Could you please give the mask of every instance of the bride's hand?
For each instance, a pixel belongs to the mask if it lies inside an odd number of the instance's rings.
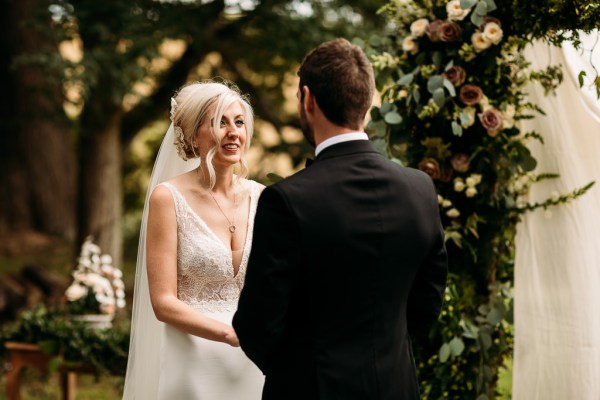
[[[230,328],[225,334],[225,342],[233,347],[238,347],[240,346],[238,337],[233,328]]]

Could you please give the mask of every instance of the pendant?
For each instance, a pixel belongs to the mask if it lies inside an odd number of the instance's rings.
[[[229,226],[229,230],[231,233],[235,233],[236,228],[235,225],[231,225]]]

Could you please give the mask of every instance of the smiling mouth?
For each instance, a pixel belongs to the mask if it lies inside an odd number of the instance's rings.
[[[222,146],[224,149],[234,151],[239,149],[240,147],[239,145],[235,144],[226,144]]]

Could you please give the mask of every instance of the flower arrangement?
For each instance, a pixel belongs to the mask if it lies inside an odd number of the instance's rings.
[[[591,184],[562,195],[556,194],[542,203],[529,204],[526,200],[529,187],[539,180],[557,178],[557,174],[535,172],[536,162],[527,147],[528,140],[544,140],[539,132],[521,132],[519,122],[543,111],[526,100],[526,84],[536,80],[550,93],[562,80],[559,68],[551,67],[544,71],[528,71],[529,64],[521,52],[530,39],[526,32],[515,32],[509,4],[500,4],[505,9],[499,9],[493,0],[392,0],[383,9],[395,31],[386,38],[372,38],[364,44],[371,56],[382,101],[381,106],[373,108],[367,129],[378,150],[400,164],[420,169],[429,175],[435,183],[447,241],[451,276],[442,316],[428,340],[417,343],[418,359],[427,360],[419,366],[422,393],[428,398],[472,398],[485,399],[494,397],[496,380],[504,358],[512,352],[512,283],[513,243],[516,225],[522,212],[566,203],[585,193]]]
[[[73,282],[65,291],[69,312],[74,315],[97,314],[114,315],[118,308],[124,308],[126,304],[124,286],[122,279],[122,273],[120,269],[112,265],[112,257],[107,254],[102,254],[99,246],[93,243],[92,238],[88,236],[82,245],[77,267],[73,273]]]

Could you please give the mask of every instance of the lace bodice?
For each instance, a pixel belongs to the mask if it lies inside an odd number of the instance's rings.
[[[242,258],[237,275],[234,276],[233,260],[231,251],[210,228],[191,208],[182,194],[171,184],[167,182],[163,183],[171,192],[174,199],[178,229],[177,282],[178,298],[199,311],[206,312],[235,311],[240,293],[244,280],[251,246],[255,212],[260,191],[260,184],[248,180],[250,187],[250,205],[249,218],[246,239],[242,252]]]

